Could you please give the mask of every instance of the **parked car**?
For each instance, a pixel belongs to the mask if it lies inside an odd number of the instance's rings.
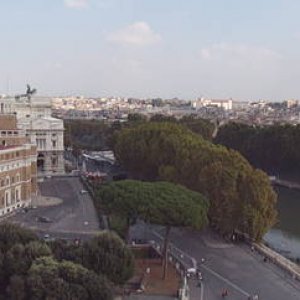
[[[81,194],[85,194],[89,192],[86,190],[81,190],[80,192]]]
[[[43,238],[45,242],[50,242],[55,241],[55,238],[50,236],[50,234],[44,234]]]
[[[49,218],[44,216],[40,216],[38,217],[37,218],[38,223],[39,222],[46,223],[52,223],[52,220]]]

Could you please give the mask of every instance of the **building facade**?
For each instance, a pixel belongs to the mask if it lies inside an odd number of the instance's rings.
[[[30,205],[32,197],[37,195],[37,157],[36,146],[30,142],[24,131],[17,128],[17,123],[15,115],[0,114],[0,195],[0,218],[18,208],[25,207]]]
[[[194,101],[192,101],[192,107],[196,109],[199,109],[203,107],[215,107],[222,108],[225,110],[231,110],[232,108],[233,103],[232,99],[209,99],[201,98]]]
[[[0,100],[0,109],[2,113],[11,113],[16,115],[18,127],[26,132],[26,136],[30,139],[31,143],[37,144],[37,150],[38,156],[37,163],[38,173],[48,175],[55,173],[59,174],[64,173],[64,160],[63,156],[64,150],[64,141],[63,143],[64,127],[62,119],[53,118],[51,115],[52,111],[51,106],[51,99],[47,97],[32,97],[30,100],[26,99],[4,98]]]

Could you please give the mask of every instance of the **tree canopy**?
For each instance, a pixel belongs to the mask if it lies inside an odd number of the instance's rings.
[[[65,131],[66,130],[64,137],[65,140],[64,143],[66,147],[71,147],[81,149],[92,150],[107,149],[110,145],[111,139],[114,131],[113,127],[108,125],[102,121],[92,120],[64,120]]]
[[[267,175],[252,168],[250,164],[237,152],[218,145],[213,144],[184,127],[177,124],[166,122],[153,122],[140,125],[133,128],[123,129],[117,136],[114,150],[118,160],[130,173],[133,178],[154,181],[159,179],[181,184],[192,190],[199,192],[206,196],[210,201],[209,216],[210,224],[223,233],[231,233],[235,230],[240,230],[248,234],[253,238],[259,240],[263,235],[276,221],[276,195],[268,181]],[[252,181],[256,176],[260,184],[247,189],[248,192],[246,196],[243,187]]]
[[[286,124],[282,125],[277,124],[263,127],[257,126],[256,127],[243,124],[229,123],[219,129],[215,142],[236,150],[243,154],[253,165],[262,169],[272,174],[276,174],[281,171],[285,172],[298,171],[300,166],[300,154],[298,150],[300,146],[300,125],[294,126]]]
[[[101,209],[105,208],[108,213],[112,212],[122,215],[126,218],[133,219],[138,217],[147,221],[158,224],[169,226],[188,226],[200,229],[207,224],[207,219],[208,201],[198,193],[179,185],[167,182],[145,182],[133,180],[122,180],[124,181],[113,182],[105,185],[100,188],[97,195],[96,205]]]
[[[64,143],[66,147],[72,147],[75,155],[80,150],[101,150],[108,149],[113,146],[115,138],[114,139],[114,134],[123,128],[128,128],[149,122],[172,122],[181,124],[206,139],[211,140],[214,129],[214,125],[209,121],[198,117],[194,115],[185,116],[178,120],[172,116],[167,116],[160,114],[153,115],[148,121],[146,115],[135,113],[128,114],[128,122],[122,123],[117,121],[110,125],[103,121],[93,120],[65,120],[65,136],[64,134],[65,141]]]
[[[113,234],[106,232],[80,245],[75,245],[66,241],[60,241],[48,243],[38,239],[32,231],[13,224],[3,223],[0,227],[0,299],[32,300],[47,299],[91,299],[112,300],[113,283],[122,284],[132,275],[133,261],[131,252],[121,240]]]
[[[50,244],[56,258],[60,260],[68,260],[82,265],[88,269],[92,270],[99,275],[104,275],[112,282],[116,284],[124,284],[133,274],[133,256],[130,250],[122,240],[115,234],[111,232],[104,232],[99,234],[90,240],[87,241],[80,245],[75,245],[61,241],[56,241]]]
[[[23,244],[23,245],[29,242],[36,240],[38,240],[38,238],[31,230],[27,229],[15,224],[4,222],[6,223],[1,223],[0,228],[0,251],[5,252],[9,249],[15,244]]]
[[[110,232],[103,232],[83,245],[83,266],[94,271],[98,274],[105,274],[109,280],[117,284],[124,284],[133,274],[134,265],[133,260],[133,256],[131,252],[126,245],[117,235]]]
[[[75,264],[67,261],[59,262],[50,257],[46,257],[35,260],[28,273],[28,277],[26,279],[26,292],[27,296],[26,299],[58,299],[65,300],[69,299],[88,300],[108,300],[112,299],[112,287],[104,277],[100,276],[78,264]]]
[[[166,274],[168,241],[171,227],[175,227],[184,226],[199,229],[203,228],[207,223],[208,202],[203,196],[196,192],[191,191],[182,186],[167,182],[144,182],[132,180],[123,180],[125,181],[114,182],[107,184],[100,188],[96,202],[100,203],[99,207],[106,209],[107,212],[114,213],[121,215],[128,220],[128,230],[132,220],[135,221],[137,217],[148,222],[162,225],[166,227],[166,232],[163,257],[164,257],[164,269],[163,278]]]

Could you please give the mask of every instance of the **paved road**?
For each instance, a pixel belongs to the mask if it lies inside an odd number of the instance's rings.
[[[209,231],[201,233],[187,230],[172,229],[171,241],[173,245],[177,247],[183,254],[186,261],[190,261],[192,267],[192,258],[195,258],[197,265],[201,270],[204,279],[203,284],[204,288],[197,287],[197,282],[194,280],[190,280],[191,292],[191,299],[204,300],[217,300],[221,299],[221,292],[224,288],[228,289],[229,293],[228,299],[243,300],[247,299],[249,295],[258,294],[260,300],[300,300],[300,283],[271,263],[264,263],[263,258],[257,253],[253,253],[247,245],[241,244],[236,245],[224,243],[220,238]],[[163,236],[164,232],[162,228],[158,227],[152,227],[151,230],[140,224],[131,231],[134,237],[158,240],[158,235]],[[201,263],[203,257],[205,262]],[[159,234],[154,234],[153,231]]]
[[[73,238],[74,237],[87,237],[99,231],[99,224],[92,200],[88,194],[81,194],[80,191],[84,188],[78,178],[74,177],[70,178],[54,178],[54,177],[38,184],[42,195],[48,197],[55,197],[60,198],[64,201],[58,205],[44,207],[40,207],[33,209],[26,213],[19,213],[16,215],[9,218],[8,220],[15,222],[35,230],[43,234],[48,233],[52,236]],[[47,223],[38,222],[36,218],[40,216],[47,217],[53,222]]]

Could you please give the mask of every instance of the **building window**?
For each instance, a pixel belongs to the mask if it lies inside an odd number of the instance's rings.
[[[21,174],[17,173],[16,178],[16,182],[20,182],[20,175]]]
[[[16,188],[15,192],[15,196],[16,202],[20,202],[20,188],[18,188],[20,187]]]
[[[56,157],[52,157],[52,166],[55,167],[57,166],[57,158]]]
[[[10,178],[11,177],[7,176],[5,182],[6,180],[6,185],[10,185]]]
[[[52,144],[53,148],[57,148],[56,147],[57,142],[54,140],[53,139]]]
[[[38,148],[41,149],[46,149],[46,139],[37,139],[36,142]]]
[[[10,193],[11,192],[7,191],[5,193],[5,202],[6,206],[10,206],[11,204]]]
[[[15,183],[15,179],[13,175],[11,178],[11,183],[14,184]]]
[[[15,194],[12,190],[11,197],[11,203],[14,204],[15,202]]]

